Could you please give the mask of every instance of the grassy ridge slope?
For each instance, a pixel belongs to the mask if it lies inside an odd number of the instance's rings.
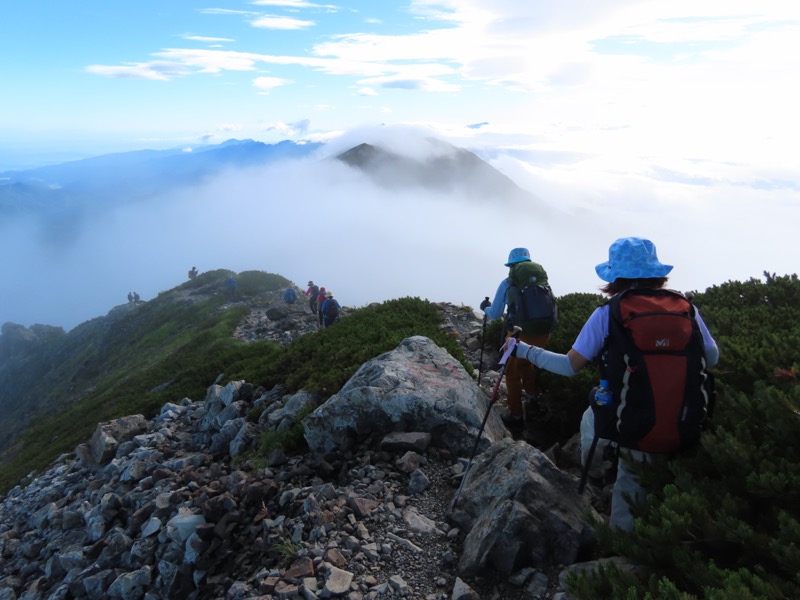
[[[282,277],[258,271],[240,273],[237,278],[239,302],[230,305],[221,285],[229,271],[211,271],[122,314],[94,320],[77,328],[60,341],[62,353],[69,358],[61,362],[57,380],[50,375],[39,393],[49,394],[45,410],[3,454],[0,469],[0,492],[7,491],[29,472],[42,469],[61,454],[69,452],[90,437],[97,423],[132,414],[143,414],[150,419],[166,402],[177,402],[185,397],[201,401],[208,387],[222,374],[226,380],[242,379],[268,389],[279,383],[289,392],[303,388],[326,397],[338,390],[362,363],[392,348],[409,335],[426,335],[451,352],[469,368],[455,339],[441,331],[442,313],[431,303],[412,298],[399,299],[357,310],[334,327],[306,335],[287,348],[269,341],[246,342],[233,338],[233,332],[252,306],[280,302],[280,291],[291,283]]]

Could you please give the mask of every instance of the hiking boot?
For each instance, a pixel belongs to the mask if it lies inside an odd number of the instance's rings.
[[[510,413],[505,413],[500,416],[507,427],[521,428],[523,424],[523,417],[518,415],[514,415]]]

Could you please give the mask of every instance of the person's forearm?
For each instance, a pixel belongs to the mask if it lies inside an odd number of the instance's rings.
[[[506,286],[505,282],[501,282],[497,290],[491,305],[484,309],[484,313],[489,320],[498,319],[502,317],[505,309],[505,298],[507,286]]]
[[[569,377],[574,376],[576,372],[573,368],[569,355],[556,353],[520,342],[517,345],[516,354],[517,358],[524,358],[538,367],[557,374]]]

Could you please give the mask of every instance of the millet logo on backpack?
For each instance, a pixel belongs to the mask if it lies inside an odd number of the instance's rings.
[[[665,348],[670,346],[670,340],[667,338],[663,339],[657,340],[656,339],[655,346],[661,348]]]

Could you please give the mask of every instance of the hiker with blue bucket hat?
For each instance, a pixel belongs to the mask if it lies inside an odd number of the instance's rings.
[[[522,330],[517,334],[520,341],[541,347],[546,346],[557,321],[555,302],[549,287],[547,273],[541,264],[532,261],[529,250],[524,247],[512,248],[505,264],[509,269],[509,275],[500,282],[493,301],[484,300],[480,305],[486,317],[492,320],[502,318],[507,306],[505,339],[514,336],[514,326]],[[518,359],[512,354],[507,360],[505,372],[506,379],[508,412],[501,415],[505,423],[512,431],[521,429],[524,423],[523,391],[533,398],[539,393],[537,371],[532,363]]]
[[[718,363],[719,350],[699,312],[682,293],[664,288],[673,266],[659,261],[655,246],[650,240],[638,237],[626,237],[615,240],[609,248],[608,259],[595,267],[596,273],[605,284],[600,289],[610,300],[592,312],[567,354],[555,353],[523,341],[516,346],[516,356],[559,375],[572,376],[592,362],[597,360],[601,378],[602,402],[597,394],[590,395],[590,404],[581,421],[581,458],[587,474],[598,441],[607,446],[611,438],[619,451],[615,485],[612,492],[610,526],[629,531],[633,529],[634,520],[631,504],[641,509],[646,506],[646,493],[630,465],[634,463],[652,463],[669,459],[678,449],[687,407],[685,395],[708,402],[704,378],[711,378],[706,369]],[[652,342],[643,340],[633,332],[660,327]],[[630,438],[626,436],[634,415],[639,418],[636,427],[646,430]],[[611,415],[611,424],[601,430],[597,415]],[[640,346],[650,342],[654,346],[645,353]],[[603,412],[600,405],[607,401],[611,410]],[[649,386],[646,393],[640,393],[642,382]],[[658,309],[631,309],[642,305]],[[682,376],[687,382],[673,383]],[[684,347],[677,343],[685,338]]]
[[[643,238],[629,237],[616,240],[609,249],[609,260],[594,267],[599,277],[605,282],[612,283],[619,278],[623,278],[631,280],[666,277],[673,269],[673,265],[665,265],[659,262],[654,244],[649,240]]]

